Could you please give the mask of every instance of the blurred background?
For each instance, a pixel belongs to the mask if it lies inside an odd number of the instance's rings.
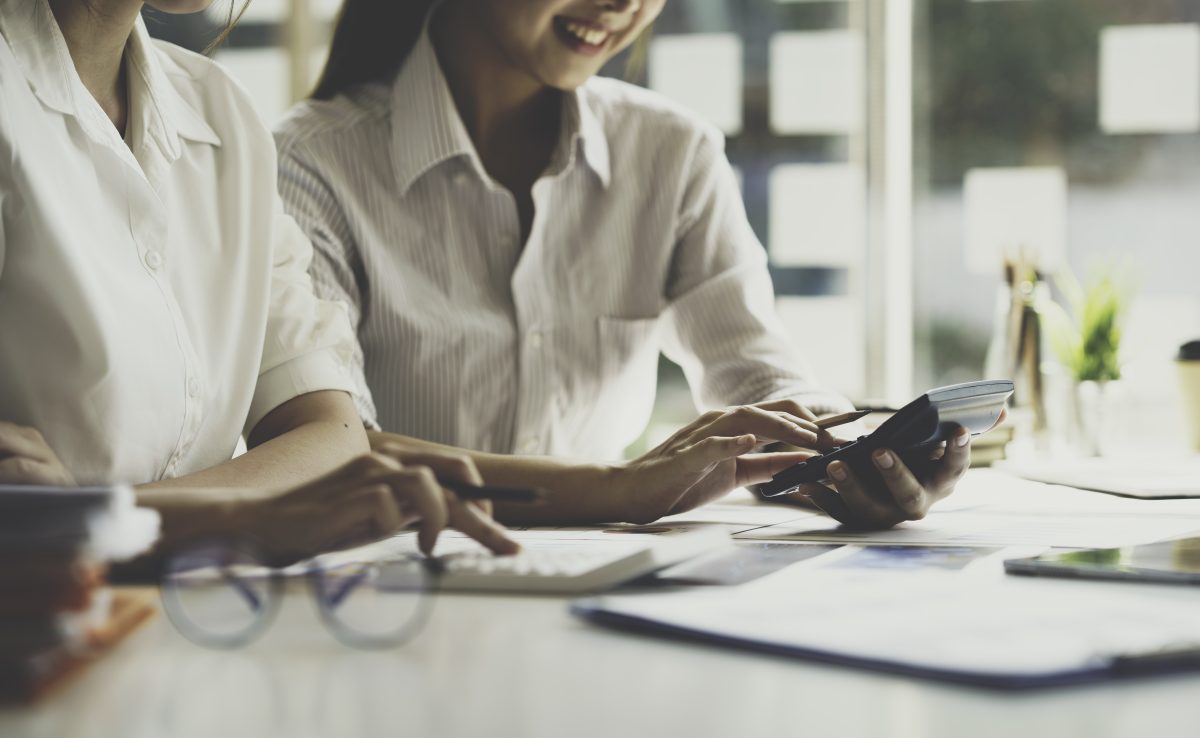
[[[1200,0],[668,0],[642,67],[631,73],[625,59],[615,60],[605,72],[646,85],[688,106],[725,132],[729,157],[738,172],[750,221],[769,255],[781,315],[822,380],[860,402],[898,404],[931,387],[984,377],[986,367],[1010,374],[1014,361],[1036,362],[1040,424],[1066,423],[1078,376],[1049,348],[1018,358],[1005,331],[1021,288],[1036,285],[1027,302],[1069,303],[1052,277],[1068,269],[1086,284],[1098,275],[1116,277],[1123,293],[1119,354],[1122,388],[1105,412],[1116,446],[1173,444],[1185,434],[1172,361],[1179,344],[1200,334]],[[319,73],[339,4],[336,0],[254,0],[216,55],[249,90],[269,125],[308,91]],[[221,30],[231,9],[226,0],[193,17],[146,13],[150,33],[200,51]],[[632,452],[652,444],[695,413],[682,373],[663,358],[658,405],[652,426]]]

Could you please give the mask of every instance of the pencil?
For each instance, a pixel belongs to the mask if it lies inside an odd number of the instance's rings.
[[[501,502],[526,503],[533,503],[543,500],[546,495],[545,490],[534,488],[527,488],[492,486],[479,486],[456,482],[438,481],[441,486],[455,493],[460,499],[469,500],[485,499]]]
[[[853,422],[869,414],[871,410],[859,410],[851,412],[844,413],[819,419],[816,422],[817,427],[823,430],[833,428]]]

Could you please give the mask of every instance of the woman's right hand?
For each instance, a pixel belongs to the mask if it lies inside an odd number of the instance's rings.
[[[708,412],[680,430],[656,448],[616,470],[615,518],[633,523],[649,523],[663,516],[685,512],[717,499],[738,487],[763,482],[784,469],[814,454],[804,452],[750,453],[761,444],[776,441],[803,448],[822,449],[841,441],[816,427],[814,414],[792,400],[778,400]]]
[[[438,474],[444,479],[479,484],[478,474],[473,465],[464,466],[458,458],[440,464],[438,459],[426,458],[426,464],[406,465],[388,455],[373,453],[357,458],[313,482],[278,492],[243,494],[226,507],[228,527],[253,538],[274,563],[286,563],[329,551],[365,544],[398,533],[419,520],[419,550],[430,555],[443,528],[454,527],[498,554],[515,553],[520,546],[480,508],[462,501],[438,483]],[[169,494],[177,496],[189,494],[176,490]]]

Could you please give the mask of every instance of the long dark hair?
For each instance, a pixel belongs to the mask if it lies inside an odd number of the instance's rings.
[[[355,86],[367,83],[389,80],[397,73],[419,39],[426,17],[438,0],[344,0],[338,16],[329,54],[319,80],[311,95],[314,99],[329,100]],[[650,34],[648,27],[630,53],[626,67],[626,79],[642,77]]]
[[[419,39],[425,18],[437,0],[344,0],[337,21],[328,57],[319,80],[311,95],[314,99],[327,100],[357,85],[389,79],[395,75]]]

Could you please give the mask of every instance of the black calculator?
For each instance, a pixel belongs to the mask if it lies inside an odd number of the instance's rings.
[[[934,389],[907,404],[870,434],[836,447],[782,471],[771,480],[756,487],[760,495],[767,497],[779,496],[793,491],[802,484],[827,482],[827,465],[837,459],[849,465],[863,481],[871,484],[882,481],[869,457],[872,452],[881,448],[892,449],[919,480],[925,478],[936,463],[930,458],[935,447],[950,438],[959,426],[967,428],[973,437],[984,433],[996,424],[1014,387],[1010,380],[984,380]]]

